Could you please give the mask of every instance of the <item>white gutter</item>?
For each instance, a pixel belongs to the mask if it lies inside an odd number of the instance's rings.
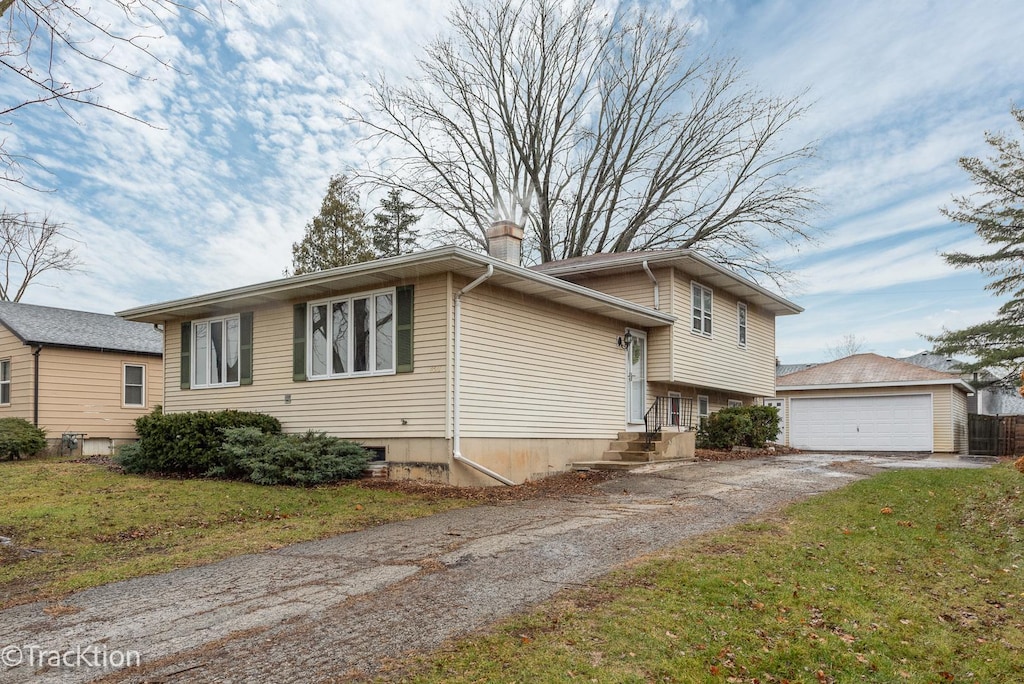
[[[494,272],[494,266],[489,264],[485,273],[460,290],[454,297],[454,374],[453,403],[453,456],[454,460],[462,463],[490,477],[510,486],[517,483],[463,456],[461,452],[460,432],[461,358],[461,300],[463,296],[490,278]]]
[[[642,268],[647,274],[654,286],[654,309],[660,309],[660,301],[659,284],[653,273],[649,267],[647,259],[642,261]]]

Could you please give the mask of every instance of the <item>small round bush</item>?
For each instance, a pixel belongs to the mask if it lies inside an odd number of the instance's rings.
[[[47,448],[46,434],[44,430],[36,427],[26,419],[9,417],[0,419],[0,457],[9,460],[35,455]]]

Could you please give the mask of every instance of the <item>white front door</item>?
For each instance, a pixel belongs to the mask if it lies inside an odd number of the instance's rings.
[[[627,419],[630,424],[636,424],[643,423],[646,409],[646,335],[641,332],[630,330],[633,339],[627,351]]]
[[[785,436],[785,399],[764,399],[764,406],[772,406],[777,408],[779,417],[778,428],[778,433],[773,441],[779,444],[783,444]]]

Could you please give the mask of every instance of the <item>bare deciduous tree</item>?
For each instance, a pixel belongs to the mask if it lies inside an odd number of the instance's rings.
[[[20,301],[29,285],[44,273],[52,271],[65,272],[76,270],[80,263],[73,248],[60,245],[61,239],[69,239],[65,224],[52,222],[48,217],[38,218],[25,213],[10,213],[5,210],[0,213],[0,259],[5,267],[0,282],[0,301]]]
[[[809,190],[790,181],[792,168],[812,153],[810,145],[779,150],[781,135],[804,110],[798,100],[768,96],[745,86],[736,62],[689,54],[688,28],[656,10],[625,2],[611,15],[596,0],[460,1],[450,16],[452,38],[434,40],[418,63],[421,73],[404,85],[376,82],[370,111],[353,114],[353,120],[367,127],[369,139],[398,144],[405,150],[390,173],[365,172],[369,180],[412,192],[421,207],[433,209],[446,219],[448,240],[485,246],[484,230],[495,217],[523,224],[541,262],[595,253],[698,245],[706,254],[752,274],[781,275],[762,247],[765,238],[799,242],[811,237],[804,216],[815,203]]]
[[[853,333],[848,333],[833,344],[826,347],[826,353],[831,360],[836,360],[860,353],[865,349],[866,340]]]
[[[0,0],[0,77],[5,84],[0,91],[0,125],[11,125],[13,113],[33,105],[48,104],[58,107],[71,118],[74,107],[85,106],[103,109],[133,120],[140,121],[130,113],[105,104],[98,96],[101,75],[96,71],[108,70],[139,79],[139,71],[123,63],[116,49],[125,45],[148,60],[171,67],[150,49],[151,42],[162,34],[161,22],[173,13],[182,11],[199,12],[196,6],[174,0],[101,0],[91,3],[80,0]],[[0,182],[23,183],[21,168],[24,161],[5,147],[5,139],[0,137]],[[84,77],[92,80],[80,82],[75,79]],[[83,72],[94,72],[93,76],[82,76]]]

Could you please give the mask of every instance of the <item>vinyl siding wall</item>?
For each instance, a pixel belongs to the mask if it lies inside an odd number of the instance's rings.
[[[0,359],[10,359],[10,372],[11,382],[10,386],[11,398],[10,405],[0,405],[0,417],[19,417],[31,421],[33,417],[33,360],[30,347],[24,344],[4,326],[0,324]]]
[[[167,321],[165,336],[166,379],[165,408],[171,412],[232,409],[263,412],[277,417],[286,432],[323,431],[333,435],[367,441],[386,438],[445,438],[448,412],[447,372],[449,353],[449,285],[447,276],[439,276],[408,283],[414,285],[414,372],[393,375],[293,382],[292,366],[293,302],[253,309],[253,383],[249,386],[180,390],[180,320]],[[336,293],[340,296],[361,291]]]
[[[622,323],[545,302],[485,284],[465,296],[462,305],[462,436],[467,437],[611,438],[625,426],[625,352],[616,346],[616,338],[624,333]]]
[[[161,402],[163,377],[161,358],[152,356],[48,347],[43,347],[39,357],[39,426],[46,430],[48,439],[59,439],[63,432],[85,433],[88,439],[135,439],[134,420]],[[0,325],[0,359],[11,359],[11,404],[0,408],[0,417],[20,417],[32,422],[34,395],[34,361],[31,347],[23,343],[4,327]],[[123,407],[123,367],[125,363],[146,366],[146,406],[140,407]]]
[[[134,419],[148,413],[162,400],[162,360],[158,357],[48,347],[44,347],[40,355],[39,391],[40,395],[39,425],[46,429],[48,438],[58,438],[62,432],[85,433],[87,439],[135,439]],[[123,407],[123,368],[125,364],[145,366],[145,407]]]
[[[692,332],[691,283],[696,282],[708,287],[707,283],[692,279],[687,273],[675,272],[673,311],[678,319],[673,328],[673,382],[718,390],[722,393],[760,397],[772,397],[775,390],[775,315],[747,302],[747,344],[742,348],[738,342],[738,300],[724,291],[712,287],[712,336],[707,336]]]
[[[572,279],[577,284],[654,309],[654,286],[645,272],[638,267],[637,272]],[[649,381],[669,381],[672,374],[672,326],[648,329],[648,364],[647,373]],[[659,283],[659,310],[672,314],[674,299],[672,289],[674,282],[674,268],[651,269]]]
[[[787,398],[785,419],[786,425],[785,443],[789,443],[790,406],[792,398],[811,398],[927,394],[932,396],[933,436],[933,451],[939,453],[966,453],[966,427],[967,417],[966,396],[964,392],[948,385],[924,385],[920,386],[890,387],[787,391],[779,387],[778,398]]]
[[[695,281],[690,275],[675,268],[652,270],[659,283],[660,309],[677,317],[677,322],[670,327],[649,330],[648,381],[674,384],[673,391],[680,391],[680,387],[704,388],[695,393],[721,396],[721,405],[713,405],[713,410],[727,404],[728,398],[771,397],[775,389],[775,315],[747,302],[747,345],[739,347],[737,300],[726,292],[713,288],[712,321],[712,336],[708,337],[691,332],[691,283]],[[639,268],[634,272],[571,279],[578,284],[646,306],[653,307],[653,285],[645,272]]]

